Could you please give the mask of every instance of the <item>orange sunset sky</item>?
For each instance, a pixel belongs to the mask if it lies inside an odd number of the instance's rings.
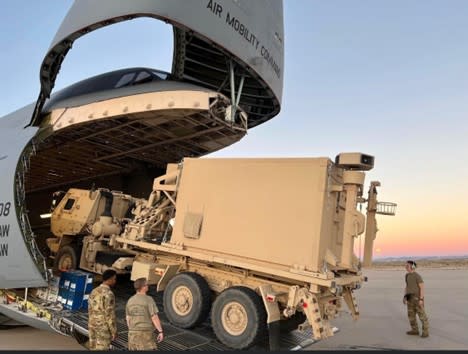
[[[468,255],[468,188],[463,188],[465,183],[455,183],[459,176],[450,177],[447,173],[446,185],[434,183],[428,176],[425,183],[422,179],[421,186],[416,185],[421,180],[415,179],[410,179],[404,184],[401,179],[395,178],[397,183],[389,186],[382,185],[379,196],[382,201],[388,200],[398,203],[395,216],[376,215],[379,229],[374,245],[374,257],[403,256],[435,256]],[[432,174],[445,175],[440,171],[432,171]],[[408,177],[415,170],[409,170]]]

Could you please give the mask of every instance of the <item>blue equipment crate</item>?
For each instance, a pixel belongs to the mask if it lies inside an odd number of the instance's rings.
[[[94,274],[77,270],[75,271],[70,271],[62,273],[59,283],[59,300],[65,309],[71,310],[88,309],[88,299],[93,287]]]

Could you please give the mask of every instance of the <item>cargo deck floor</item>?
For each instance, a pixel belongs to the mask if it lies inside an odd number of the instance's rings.
[[[187,330],[176,327],[170,324],[163,311],[162,297],[162,293],[155,293],[150,291],[148,294],[153,296],[160,311],[159,316],[161,320],[165,336],[163,342],[158,344],[159,350],[173,351],[188,350],[210,351],[227,350],[231,350],[217,340],[212,330],[209,317],[205,322],[193,329]],[[118,339],[112,342],[113,348],[117,350],[126,350],[128,341],[128,330],[125,319],[125,306],[128,298],[134,294],[132,286],[128,283],[113,289],[116,299],[116,313],[118,333]],[[279,344],[281,350],[297,350],[313,343],[311,331],[306,331],[302,332],[296,330],[286,333],[281,333]],[[76,311],[69,311],[63,310],[54,314],[68,324],[73,326],[74,330],[87,337],[88,335],[88,316],[87,311],[82,310]],[[254,350],[269,351],[268,335],[260,343],[250,349]]]

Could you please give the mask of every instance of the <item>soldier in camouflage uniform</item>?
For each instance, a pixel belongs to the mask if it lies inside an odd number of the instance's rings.
[[[91,292],[89,299],[88,308],[89,320],[88,324],[89,338],[89,350],[109,350],[111,341],[116,339],[117,335],[117,331],[115,313],[115,298],[111,288],[116,282],[116,271],[109,269],[102,274],[103,281],[101,285],[100,285]]]
[[[163,332],[160,320],[158,314],[158,309],[153,298],[147,295],[148,287],[146,278],[140,278],[134,281],[134,286],[136,290],[136,294],[129,299],[126,306],[126,319],[129,330],[128,335],[128,350],[153,350],[157,349],[157,342],[161,342],[163,339]],[[155,328],[158,332],[157,338],[155,340]]]
[[[409,260],[406,264],[407,273],[405,278],[406,284],[405,293],[403,303],[407,305],[408,317],[411,326],[411,330],[405,333],[409,335],[419,335],[418,324],[416,318],[417,314],[422,324],[422,332],[421,337],[425,338],[429,336],[428,328],[429,326],[424,307],[424,283],[422,278],[415,270],[417,266],[415,261]]]

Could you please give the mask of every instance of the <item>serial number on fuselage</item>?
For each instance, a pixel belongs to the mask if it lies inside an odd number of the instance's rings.
[[[7,217],[10,213],[11,206],[11,202],[0,202],[0,217]]]

